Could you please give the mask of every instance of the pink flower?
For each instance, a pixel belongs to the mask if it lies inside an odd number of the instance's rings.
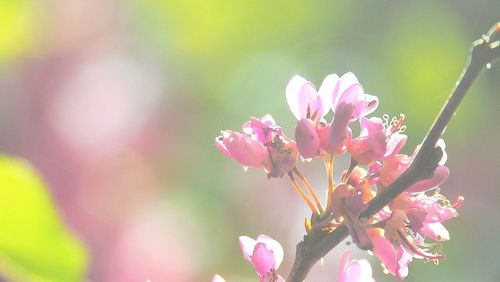
[[[249,136],[241,133],[229,130],[225,130],[221,132],[221,136],[217,137],[215,145],[219,150],[227,156],[241,163],[243,166],[259,168],[268,166],[268,152],[265,146],[260,141],[253,139]]]
[[[242,125],[244,134],[238,132],[227,130],[221,132],[221,136],[218,136],[215,141],[216,148],[227,156],[237,161],[246,167],[264,168],[270,177],[280,177],[295,167],[298,152],[294,141],[282,134],[280,127],[276,125],[274,120],[270,114],[258,119],[254,118]]]
[[[352,156],[352,158],[361,164],[368,165],[375,161],[385,159],[397,153],[403,147],[406,142],[407,136],[399,132],[403,119],[403,115],[397,124],[386,126],[382,120],[378,118],[361,118],[360,121],[361,132],[359,137],[351,141],[348,147],[348,149]]]
[[[325,89],[329,86],[330,80],[327,78],[320,88],[319,93],[313,84],[301,76],[295,75],[290,80],[286,88],[286,96],[290,109],[294,115],[299,121],[297,125],[295,133],[298,149],[301,155],[305,158],[311,158],[319,155],[321,146],[319,136],[317,130],[320,119],[328,113],[331,104],[322,101],[322,93],[326,93]]]
[[[322,95],[331,97],[331,108],[334,113],[334,117],[331,123],[326,129],[322,139],[323,149],[330,153],[339,154],[345,152],[352,137],[352,132],[348,125],[357,119],[365,116],[374,111],[377,107],[379,102],[376,96],[365,94],[363,88],[353,73],[349,72],[339,78],[336,86],[327,93],[330,95]]]
[[[372,276],[372,271],[371,266],[368,261],[364,259],[360,260],[349,260],[351,252],[347,250],[343,254],[341,260],[338,273],[337,282],[373,282],[375,281]]]
[[[410,165],[413,160],[414,156],[409,156],[402,154],[395,154],[384,160],[384,164],[380,171],[380,182],[383,186],[387,187],[405,171]],[[438,144],[443,150],[443,157],[436,168],[432,177],[428,179],[422,180],[415,183],[406,190],[406,192],[415,193],[424,192],[436,187],[437,187],[446,181],[449,175],[449,169],[444,164],[446,161],[446,153],[444,150],[445,146],[444,142],[441,138]]]
[[[336,74],[330,74],[324,80],[318,92],[313,84],[301,76],[295,75],[289,82],[286,89],[286,95],[289,106],[293,114],[299,121],[296,128],[296,138],[299,151],[304,158],[311,158],[320,155],[320,149],[336,154],[344,153],[352,136],[351,130],[348,126],[349,123],[374,111],[378,105],[378,98],[374,96],[366,94],[354,74],[348,72],[339,78]],[[328,113],[331,108],[335,115],[330,125],[325,122],[320,122],[323,117]]]
[[[445,197],[437,193],[431,196],[422,193],[415,195],[404,193],[397,198],[390,206],[392,212],[390,215],[384,210],[378,213],[379,217],[384,224],[384,230],[373,230],[369,231],[369,235],[373,244],[373,252],[384,264],[389,272],[400,279],[404,279],[408,274],[408,265],[414,258],[432,260],[437,261],[444,258],[438,244],[426,243],[424,241],[427,237],[436,241],[444,241],[450,239],[449,233],[441,222],[445,221],[457,215],[456,209],[461,205],[463,198],[459,198],[459,201],[452,206]]]
[[[412,207],[426,214],[421,223],[421,227],[418,231],[422,236],[426,236],[436,241],[445,241],[450,239],[449,233],[442,223],[445,221],[458,216],[457,209],[462,203],[463,198],[459,197],[458,201],[454,205],[450,205],[445,197],[440,194],[435,194],[432,196],[427,196],[423,192],[410,200]]]
[[[256,240],[246,236],[239,237],[240,247],[244,258],[250,262],[254,266],[259,277],[259,282],[270,282],[285,281],[281,276],[277,275],[276,271],[279,267],[284,257],[284,253],[280,243],[265,235],[259,235]]]
[[[336,115],[340,115],[339,111],[350,112],[350,121],[352,122],[361,117],[363,117],[375,111],[379,104],[378,97],[364,93],[363,88],[354,74],[349,72],[341,76],[334,91],[331,92],[332,100],[331,108]],[[351,110],[346,110],[346,108],[353,109]]]

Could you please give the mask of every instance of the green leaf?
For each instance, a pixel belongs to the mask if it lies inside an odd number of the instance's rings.
[[[87,255],[83,245],[65,226],[58,214],[42,180],[31,166],[24,161],[0,155],[0,276],[4,277],[11,281],[82,281],[87,263]]]

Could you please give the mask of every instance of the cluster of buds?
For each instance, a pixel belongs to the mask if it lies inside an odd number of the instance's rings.
[[[270,115],[253,119],[243,124],[242,133],[231,131],[223,131],[214,144],[223,153],[246,167],[264,168],[269,177],[281,177],[287,174],[293,186],[311,210],[312,216],[306,219],[305,226],[307,233],[330,232],[342,223],[347,227],[353,241],[360,249],[372,251],[381,261],[387,271],[402,280],[408,275],[408,265],[414,258],[436,261],[444,259],[439,242],[449,240],[449,233],[441,223],[456,216],[458,207],[464,199],[460,197],[456,204],[451,204],[439,191],[438,186],[447,179],[450,170],[444,165],[446,158],[445,152],[431,178],[416,182],[387,206],[370,219],[360,218],[360,214],[365,210],[369,201],[395,181],[410,165],[414,157],[400,153],[406,142],[404,115],[390,119],[387,114],[380,118],[367,116],[377,109],[379,102],[377,97],[366,93],[354,74],[346,73],[340,77],[335,74],[327,75],[318,91],[312,83],[297,75],[290,80],[286,88],[286,97],[291,111],[298,121],[295,130],[295,141],[284,135],[281,129]],[[297,167],[298,159],[323,159],[327,173],[327,196],[324,205],[313,188]],[[351,161],[349,166],[345,168],[338,184],[334,180],[334,157],[349,153]],[[278,266],[260,271],[247,253],[243,252],[245,258],[253,263],[262,281],[285,281],[274,272]],[[350,125],[359,121],[360,132],[354,140]],[[444,153],[444,141],[440,140],[438,144]],[[329,121],[325,118],[332,110],[333,116]],[[425,239],[436,241],[429,244]],[[359,281],[352,279],[340,281]],[[273,248],[266,248],[272,253]]]

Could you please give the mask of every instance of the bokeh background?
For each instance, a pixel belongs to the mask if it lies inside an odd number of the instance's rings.
[[[380,96],[381,104],[375,115],[406,113],[409,139],[405,152],[410,154],[424,135],[461,72],[470,43],[500,19],[500,1],[385,1],[256,1],[204,0],[179,1],[85,0],[0,0],[0,152],[29,161],[41,177],[43,192],[61,224],[77,246],[73,250],[62,248],[56,240],[45,240],[32,225],[46,227],[45,208],[32,205],[14,181],[1,184],[13,187],[8,194],[1,194],[4,205],[11,205],[10,219],[0,224],[0,276],[6,280],[35,277],[59,281],[207,281],[217,272],[229,281],[257,281],[253,268],[242,259],[237,239],[241,235],[267,234],[280,241],[285,249],[285,260],[279,272],[285,277],[294,259],[295,245],[304,235],[303,221],[308,211],[286,179],[267,179],[264,171],[244,169],[215,150],[213,142],[221,129],[237,129],[250,117],[270,113],[291,137],[295,122],[283,95],[287,81],[296,72],[319,84],[327,74],[354,71],[368,93]],[[445,133],[451,176],[441,189],[452,201],[462,194],[466,197],[458,218],[447,223],[452,240],[443,245],[448,257],[437,266],[419,261],[412,263],[407,281],[499,281],[500,194],[498,176],[500,161],[498,114],[500,81],[499,65],[481,74]],[[346,243],[325,257],[324,264],[315,266],[307,281],[335,281],[339,257]],[[322,163],[303,163],[300,167],[319,191],[327,185]],[[351,247],[355,258],[370,258],[377,281],[397,281],[384,273],[376,259]],[[36,222],[23,222],[24,211],[41,216]],[[73,262],[74,276],[63,276],[66,262]],[[346,160],[337,161],[337,175],[345,168]],[[60,261],[39,265],[56,254]],[[17,233],[12,231],[22,225],[26,227]],[[13,202],[17,194],[21,200]]]

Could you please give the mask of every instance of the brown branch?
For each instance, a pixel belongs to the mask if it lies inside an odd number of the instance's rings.
[[[457,84],[425,138],[412,163],[407,170],[386,189],[369,202],[366,210],[360,216],[364,218],[370,218],[400,194],[417,181],[431,177],[443,153],[439,147],[436,148],[436,144],[468,90],[481,72],[488,64],[492,64],[494,60],[500,56],[500,48],[499,44],[500,34],[500,23],[496,23],[489,32],[480,39],[473,42],[465,69],[462,73]],[[310,235],[305,235],[303,240],[297,245],[295,261],[287,280],[289,282],[303,282],[314,264],[345,239],[348,235],[347,227],[343,225],[328,233],[314,233]]]

